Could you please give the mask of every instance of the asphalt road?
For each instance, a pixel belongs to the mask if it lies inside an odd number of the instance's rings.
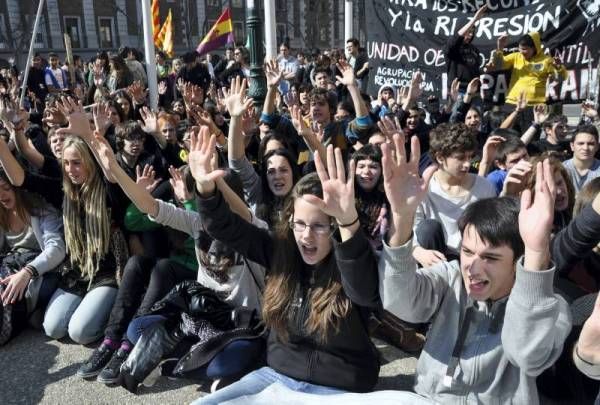
[[[85,347],[70,342],[54,341],[45,337],[41,331],[28,329],[0,349],[0,405],[25,404],[160,404],[187,404],[206,393],[210,387],[210,383],[199,385],[195,382],[183,380],[172,381],[166,378],[160,378],[152,388],[140,387],[138,395],[134,395],[119,387],[109,387],[94,381],[87,381],[74,376],[82,361],[88,358],[95,346]],[[412,385],[416,358],[376,340],[376,345],[381,352],[384,360],[377,389],[409,389]]]

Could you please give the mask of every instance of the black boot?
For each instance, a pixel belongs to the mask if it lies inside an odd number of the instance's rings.
[[[168,330],[167,322],[158,322],[151,325],[145,330],[126,360],[121,367],[118,383],[132,393],[136,393],[138,386],[160,363],[162,359],[172,352],[177,345],[185,337],[178,325],[172,326],[172,330]]]

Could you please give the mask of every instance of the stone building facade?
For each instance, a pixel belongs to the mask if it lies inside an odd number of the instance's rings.
[[[52,51],[64,54],[63,32],[69,32],[74,53],[86,58],[93,56],[99,49],[116,50],[122,45],[143,49],[141,0],[46,0],[39,29],[35,39],[35,50],[43,54]],[[344,0],[275,0],[277,42],[287,41],[293,49],[342,47],[344,34]],[[159,0],[161,23],[171,8],[173,12],[175,53],[181,53],[195,47],[219,16],[225,7],[231,7],[236,42],[243,45],[246,41],[246,30],[245,26],[246,0]],[[37,0],[0,0],[0,59],[7,61],[16,60],[20,66],[27,54],[34,20],[38,5]],[[364,0],[354,0],[354,31],[359,38],[364,38],[364,25],[358,17],[364,14]],[[256,0],[263,18],[262,0]]]

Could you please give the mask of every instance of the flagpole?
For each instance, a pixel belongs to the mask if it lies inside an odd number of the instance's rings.
[[[353,4],[352,0],[345,0],[345,41],[347,41],[351,38],[353,37]]]
[[[142,0],[143,31],[144,33],[144,43],[146,67],[148,80],[149,98],[149,105],[152,110],[157,110],[158,106],[158,92],[157,75],[154,43],[152,29],[152,18],[151,13],[150,0]]]
[[[31,63],[33,55],[34,45],[37,33],[39,22],[41,16],[44,3],[44,0],[39,0],[39,4],[33,28],[32,37],[30,44],[29,51],[24,74],[19,103],[19,107],[23,107],[25,94],[26,94],[27,85],[29,73],[31,67]]]
[[[275,59],[277,56],[276,30],[276,22],[275,7],[274,0],[264,0],[264,13],[265,35],[266,60]]]

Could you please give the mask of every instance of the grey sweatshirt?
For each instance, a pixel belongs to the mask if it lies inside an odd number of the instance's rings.
[[[260,313],[262,306],[262,292],[264,285],[265,268],[236,254],[236,264],[230,267],[224,280],[217,280],[200,265],[198,273],[197,281],[206,287],[222,294],[223,300],[235,306],[243,306],[255,309]],[[151,220],[185,233],[189,235],[198,241],[203,228],[200,215],[196,212],[179,208],[172,204],[157,199],[159,209],[156,217],[149,216]],[[253,216],[252,223],[261,228],[268,229],[265,222]],[[201,263],[198,242],[195,247],[199,265]]]
[[[571,328],[571,318],[566,301],[553,293],[554,268],[544,271],[528,271],[523,268],[523,257],[517,261],[515,283],[509,296],[494,302],[477,302],[469,298],[464,287],[458,261],[440,263],[428,269],[418,269],[412,255],[412,240],[394,249],[385,244],[379,263],[380,293],[384,308],[404,320],[411,322],[432,322],[425,346],[418,361],[415,392],[440,403],[489,404],[539,404],[535,378],[554,363],[562,352],[563,344]],[[453,352],[460,348],[454,368],[452,363]],[[461,344],[458,340],[462,328],[467,328]]]

